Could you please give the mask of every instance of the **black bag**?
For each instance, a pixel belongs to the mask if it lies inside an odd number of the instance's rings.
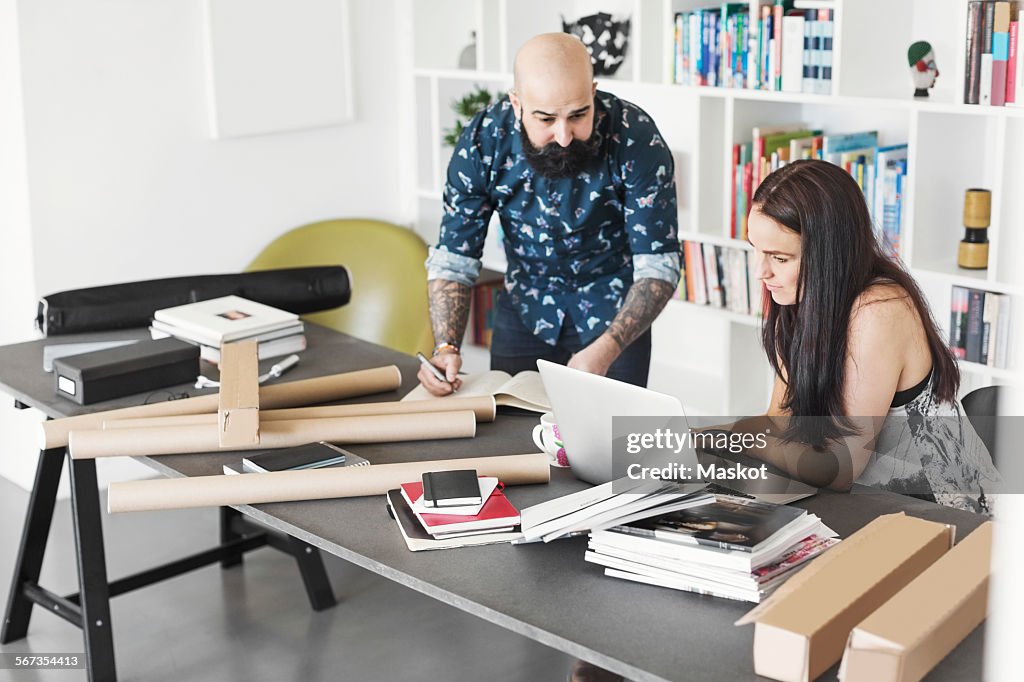
[[[347,304],[351,295],[349,274],[345,266],[330,266],[278,269],[244,273],[170,278],[111,285],[60,292],[40,298],[35,326],[46,336],[84,332],[144,327],[150,323],[154,311],[197,301],[235,295],[297,314],[303,314],[335,308]]]

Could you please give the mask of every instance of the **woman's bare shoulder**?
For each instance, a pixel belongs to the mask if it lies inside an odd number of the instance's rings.
[[[920,319],[911,297],[902,286],[892,283],[876,283],[864,290],[855,300],[851,310],[850,322],[851,330],[887,329],[891,332],[919,325]]]

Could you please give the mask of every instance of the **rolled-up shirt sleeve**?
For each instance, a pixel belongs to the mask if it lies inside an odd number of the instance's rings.
[[[494,210],[487,186],[492,157],[484,148],[491,123],[488,109],[476,116],[465,129],[459,139],[448,166],[443,196],[443,212],[437,245],[431,248],[426,264],[429,280],[444,279],[471,285],[476,281],[481,268],[480,261],[490,219]]]
[[[457,282],[472,287],[479,276],[481,268],[481,259],[468,257],[435,247],[430,247],[429,254],[426,264],[428,281],[439,279]]]
[[[678,286],[680,278],[680,257],[677,252],[660,254],[634,254],[632,258],[634,273],[634,282],[643,279],[656,279],[668,282],[674,287]]]

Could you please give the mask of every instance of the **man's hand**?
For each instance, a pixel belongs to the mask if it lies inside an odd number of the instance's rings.
[[[448,382],[443,382],[434,376],[427,367],[421,365],[417,375],[421,383],[432,395],[440,397],[445,396],[457,391],[462,386],[462,380],[457,376],[462,364],[461,354],[456,353],[441,353],[429,361],[445,375]]]
[[[568,367],[603,376],[607,373],[608,369],[622,352],[615,340],[605,333],[585,348],[574,354],[568,362]]]

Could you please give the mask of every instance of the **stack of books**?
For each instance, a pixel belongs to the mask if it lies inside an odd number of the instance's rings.
[[[520,523],[520,513],[505,496],[497,479],[493,477],[479,477],[481,503],[457,506],[431,507],[424,502],[422,481],[402,483],[399,489],[389,491],[387,498],[389,512],[396,521],[404,540],[411,551],[438,549],[511,542],[522,537],[516,528]]]
[[[1009,368],[1012,363],[1008,356],[1011,345],[1010,328],[1011,300],[1009,295],[957,286],[953,286],[951,294],[950,332],[949,345],[956,358],[996,368]]]
[[[220,347],[225,343],[252,339],[258,342],[258,358],[261,360],[303,351],[307,347],[303,324],[296,314],[235,296],[227,296],[155,311],[150,330],[152,338],[174,337],[200,347],[201,358],[217,365],[220,360]]]
[[[751,17],[748,3],[726,2],[718,6],[676,13],[673,26],[673,82],[683,85],[754,89],[829,95],[832,91],[833,40],[835,20],[834,4],[826,0],[777,0],[772,4],[761,4],[759,15]]]
[[[683,241],[681,245],[683,255],[681,276],[676,295],[679,299],[699,304],[722,308],[741,314],[762,316],[761,283],[755,271],[756,261],[751,252],[745,249],[693,241]]]
[[[682,509],[592,532],[585,560],[604,566],[606,575],[638,582],[708,595],[758,603],[794,573],[797,568],[837,543],[836,534],[816,516],[801,509],[743,497],[716,495],[713,503]]]
[[[707,492],[702,484],[679,484],[668,481],[636,481],[620,479],[528,507],[522,511],[522,527],[523,542],[541,541],[546,542],[608,528],[655,515],[688,508],[713,502],[715,497]]]
[[[967,5],[965,55],[964,103],[992,106],[1021,106],[1024,100],[1024,51],[1022,50],[1021,23],[1024,19],[1024,8],[1020,8],[1017,3],[1001,0],[971,0]]]

